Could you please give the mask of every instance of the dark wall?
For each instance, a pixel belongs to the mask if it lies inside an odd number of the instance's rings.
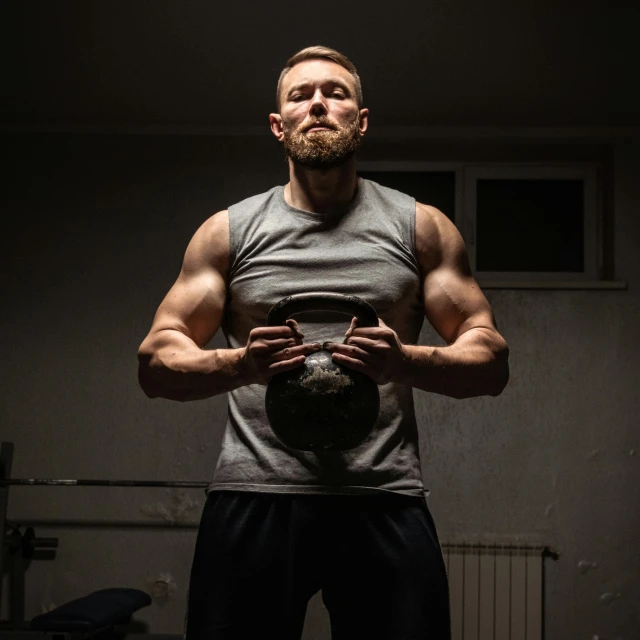
[[[3,149],[12,161],[3,185],[2,284],[3,310],[0,348],[3,355],[1,414],[2,438],[16,443],[14,476],[210,480],[217,457],[227,408],[224,396],[187,404],[147,399],[136,384],[136,349],[149,328],[154,311],[178,273],[186,244],[197,227],[213,212],[288,179],[278,143],[268,138],[41,135],[4,136]],[[637,331],[640,320],[638,245],[639,239],[638,143],[612,140],[616,277],[628,283],[628,291],[585,291],[486,290],[511,351],[512,379],[502,396],[458,401],[416,391],[424,481],[431,490],[430,503],[442,538],[544,543],[556,549],[560,558],[546,563],[546,637],[632,637],[637,630],[639,501]],[[154,632],[180,633],[195,531],[204,495],[197,489],[11,488],[9,515],[15,522],[34,525],[39,536],[58,535],[61,544],[53,560],[32,560],[28,570],[27,615],[107,585],[132,585],[154,593],[154,604],[138,616]],[[364,157],[452,158],[466,151],[413,144],[369,145]],[[327,633],[327,619],[318,600],[313,599],[305,637]],[[560,146],[552,152],[573,159],[598,157],[601,144]],[[523,147],[485,146],[484,158],[526,157]],[[426,322],[420,343],[441,343]],[[220,335],[209,346],[224,346]],[[544,151],[536,144],[530,158]]]
[[[443,538],[541,542],[558,550],[558,560],[546,562],[546,639],[635,637],[640,634],[638,414],[640,192],[637,3],[559,0],[430,3],[414,0],[362,4],[333,1],[309,6],[287,0],[275,4],[114,0],[103,3],[8,0],[0,8],[0,126],[5,163],[0,181],[2,292],[0,438],[15,442],[14,476],[209,480],[217,458],[226,410],[225,397],[184,404],[147,399],[138,387],[136,351],[162,298],[177,275],[188,239],[209,214],[288,179],[281,151],[265,130],[279,72],[289,54],[312,43],[342,49],[358,65],[371,115],[371,142],[362,149],[362,159],[599,162],[605,166],[607,274],[628,284],[628,290],[486,290],[501,328],[511,347],[512,378],[503,396],[461,401],[415,392],[424,478],[431,490],[430,505]],[[29,561],[27,579],[28,617],[92,590],[116,584],[138,587],[153,593],[154,603],[137,617],[152,632],[181,633],[189,568],[204,493],[187,489],[11,488],[9,518],[61,540],[54,557]],[[316,598],[310,607],[305,639],[328,636],[327,616]],[[439,337],[425,324],[420,343],[436,343]],[[396,137],[393,126],[415,127]],[[477,129],[493,126],[490,139]],[[224,346],[218,335],[210,347]]]
[[[282,0],[264,8],[252,2],[219,3],[195,0],[185,3],[162,0],[135,2],[112,0],[108,3],[60,2],[8,0],[0,8],[3,83],[0,87],[0,123],[8,125],[52,125],[198,127],[266,126],[266,114],[274,108],[276,81],[287,58],[299,49],[316,43],[334,47],[352,57],[362,77],[365,99],[377,125],[617,126],[640,124],[640,96],[634,86],[639,54],[635,28],[639,19],[637,3],[599,0],[526,0],[518,2],[450,0],[446,3],[400,0],[391,4],[377,0],[364,5],[330,0],[318,7]]]

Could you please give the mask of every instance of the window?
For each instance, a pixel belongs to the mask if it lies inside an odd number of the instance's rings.
[[[383,185],[413,196],[417,201],[431,205],[437,208],[455,222],[455,197],[456,175],[455,171],[434,170],[428,171],[358,171],[359,175]]]
[[[473,166],[464,169],[468,248],[471,262],[478,277],[485,280],[503,280],[533,279],[540,281],[591,281],[600,279],[599,251],[597,175],[595,166],[554,167],[528,166]]]
[[[607,284],[602,282],[602,241],[598,166],[594,163],[557,164],[488,164],[397,162],[359,162],[358,175],[414,196],[419,201],[437,207],[455,223],[464,238],[473,272],[480,285],[490,287],[599,288]]]

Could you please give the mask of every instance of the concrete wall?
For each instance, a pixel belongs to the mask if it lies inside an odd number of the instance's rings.
[[[6,135],[1,143],[12,163],[3,185],[2,295],[0,439],[15,442],[14,477],[44,477],[209,480],[217,458],[226,409],[224,397],[189,404],[147,399],[136,384],[136,351],[166,290],[177,276],[186,242],[206,216],[244,197],[286,181],[286,169],[279,146],[269,138],[243,138],[47,135]],[[441,537],[542,542],[558,550],[559,559],[546,561],[546,638],[635,638],[640,630],[640,546],[640,464],[638,374],[640,310],[640,180],[640,142],[620,139],[604,146],[613,158],[615,276],[629,284],[627,291],[564,291],[486,290],[502,331],[511,346],[512,379],[501,397],[457,401],[416,391],[424,478],[432,493],[429,500]],[[135,616],[151,632],[181,633],[191,555],[204,494],[198,490],[13,487],[10,492],[9,518],[16,523],[35,526],[37,536],[58,536],[58,552],[31,560],[27,574],[27,617],[106,585],[148,589],[155,603]],[[385,145],[380,142],[363,149],[363,158],[415,157],[432,160],[478,152],[478,145],[462,149],[416,144]],[[329,638],[327,618],[317,598],[312,599],[304,639]],[[602,147],[556,145],[551,155],[577,159],[602,153]],[[522,147],[495,145],[483,152],[486,158],[527,156]],[[420,342],[440,342],[427,324]],[[223,346],[216,337],[210,347]]]

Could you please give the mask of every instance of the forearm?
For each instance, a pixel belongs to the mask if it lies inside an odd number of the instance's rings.
[[[466,332],[454,343],[445,347],[403,345],[406,358],[397,379],[398,382],[426,391],[461,399],[485,395],[497,396],[503,391],[509,379],[508,348],[505,342],[497,333],[485,328],[474,328]]]
[[[242,359],[244,349],[227,349],[205,350],[200,348],[186,336],[178,331],[164,330],[146,340],[141,346],[138,353],[139,367],[139,383],[146,395],[151,398],[160,397],[173,400],[186,401],[206,398],[228,392],[246,384]]]

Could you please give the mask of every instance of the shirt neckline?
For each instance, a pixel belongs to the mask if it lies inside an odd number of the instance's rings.
[[[285,185],[281,185],[277,187],[278,198],[281,204],[285,209],[294,214],[299,216],[303,216],[313,220],[321,221],[325,221],[329,219],[342,217],[358,208],[362,201],[365,181],[358,176],[356,194],[353,200],[347,205],[343,211],[339,213],[329,214],[307,211],[294,207],[287,202],[284,193]]]

